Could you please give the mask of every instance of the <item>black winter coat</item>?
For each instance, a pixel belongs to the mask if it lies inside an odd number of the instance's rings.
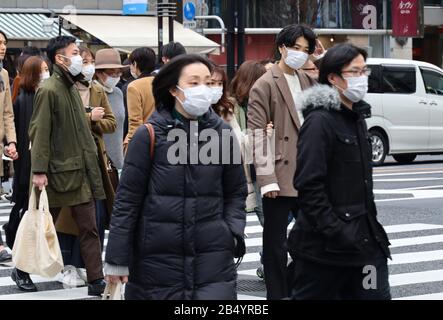
[[[31,156],[29,148],[29,141],[28,130],[33,111],[33,100],[36,92],[27,92],[22,89],[13,106],[14,116],[14,120],[17,138],[17,151],[20,157],[13,162],[14,167],[14,171],[12,195],[12,201],[14,205],[11,211],[8,223],[4,225],[7,245],[11,248],[13,247],[18,227],[22,217],[28,208],[31,165]]]
[[[169,111],[161,109],[153,114],[149,120],[155,130],[155,150],[152,162],[150,158],[150,139],[145,125],[138,128],[129,146],[114,206],[105,261],[112,265],[129,266],[129,279],[125,293],[127,299],[153,299],[157,300],[170,299],[236,299],[236,281],[237,275],[234,263],[235,243],[243,243],[244,229],[246,224],[245,201],[247,194],[246,182],[241,162],[237,164],[196,164],[180,165],[170,164],[167,158],[168,151],[176,141],[167,141],[168,133],[173,129],[183,129],[187,134],[188,142],[181,145],[188,153],[187,159],[189,164],[190,127],[195,125],[196,121],[174,119]],[[211,110],[198,121],[198,131],[208,128],[216,129],[220,138],[224,129],[231,129]],[[204,146],[205,142],[198,142],[199,149]]]
[[[366,124],[363,114],[350,109],[341,104],[339,94],[335,89],[325,85],[317,85],[304,93],[303,110],[305,121],[301,129],[298,144],[297,169],[294,184],[299,193],[299,203],[301,211],[290,235],[288,243],[292,258],[302,258],[325,264],[349,266],[361,266],[372,263],[379,257],[390,257],[388,236],[376,218],[377,213],[373,193],[372,168],[372,151]]]

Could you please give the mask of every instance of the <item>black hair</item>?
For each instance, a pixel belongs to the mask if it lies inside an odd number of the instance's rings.
[[[178,42],[169,42],[169,43],[163,46],[161,52],[161,56],[164,57],[171,59],[179,55],[188,53],[186,51],[186,50],[182,44]]]
[[[8,39],[6,33],[1,30],[0,31],[0,35],[1,33],[4,37],[6,41],[7,44],[9,40]]]
[[[154,50],[148,47],[141,47],[136,49],[130,54],[129,59],[129,60],[132,65],[135,61],[137,64],[137,68],[139,69],[141,73],[145,73],[149,74],[150,73],[154,70],[156,61],[156,56]]]
[[[76,42],[76,38],[69,36],[57,36],[57,37],[50,39],[50,40],[47,46],[47,55],[52,64],[55,64],[55,57],[59,50],[67,48],[69,45]]]
[[[22,50],[22,54],[24,55],[35,56],[41,56],[41,50],[34,46],[25,46]]]
[[[338,44],[329,49],[328,50],[325,55],[322,59],[319,74],[319,83],[324,84],[331,85],[327,77],[331,74],[336,74],[340,76],[343,68],[347,65],[351,63],[357,56],[362,55],[366,62],[367,56],[367,52],[363,49],[348,43],[344,43],[342,44]]]
[[[175,103],[175,99],[168,90],[176,88],[183,68],[191,64],[198,63],[204,64],[209,70],[212,75],[212,64],[206,58],[196,54],[187,54],[185,55],[181,55],[174,58],[167,64],[161,68],[159,72],[153,81],[153,92],[157,108],[165,108],[170,111],[174,108]]]
[[[289,48],[294,46],[298,38],[303,37],[308,41],[309,47],[309,54],[311,54],[315,51],[316,43],[316,36],[312,29],[306,25],[298,24],[293,24],[285,27],[280,31],[276,38],[276,44],[277,48],[278,48],[284,45]]]

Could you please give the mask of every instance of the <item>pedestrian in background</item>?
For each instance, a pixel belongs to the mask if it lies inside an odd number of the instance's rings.
[[[16,146],[16,141],[17,143],[14,121],[14,116],[11,96],[11,92],[8,72],[3,67],[3,59],[5,58],[8,40],[6,34],[0,30],[0,148],[1,154],[4,154],[14,160],[18,159],[19,154],[17,153]],[[12,257],[5,249],[2,238],[0,236],[0,262],[10,261]],[[0,177],[3,177],[3,161],[0,161]]]
[[[152,75],[154,76],[158,73],[162,66],[166,65],[172,59],[177,56],[182,55],[187,53],[186,50],[183,45],[179,42],[168,42],[170,43],[164,45],[161,50],[161,61],[162,65],[157,69],[155,71],[154,70]]]
[[[31,119],[34,107],[34,99],[35,93],[39,86],[50,77],[49,68],[47,64],[41,57],[35,56],[28,57],[21,69],[20,83],[16,85],[20,87],[20,92],[13,106],[14,114],[14,120],[17,137],[17,149],[20,156],[14,163],[14,172],[12,201],[14,205],[11,211],[8,223],[4,227],[8,246],[13,249],[16,233],[22,217],[28,209],[29,193],[29,187],[31,168],[31,164],[30,143],[28,135],[29,124]],[[12,272],[15,276],[15,281],[19,289],[23,291],[32,292],[37,290],[28,273],[15,268]]]
[[[95,205],[97,230],[99,234],[101,246],[103,251],[104,242],[105,228],[108,228],[115,194],[110,175],[113,172],[109,170],[111,166],[107,156],[103,138],[104,133],[113,133],[117,125],[105,92],[102,86],[92,81],[95,71],[95,57],[91,50],[86,47],[80,47],[79,51],[83,61],[82,73],[83,77],[76,81],[75,86],[79,92],[83,103],[87,121],[96,145],[98,153],[98,160],[103,184],[106,196],[106,200],[96,200]],[[56,226],[57,232],[65,266],[59,281],[69,287],[84,286],[87,281],[87,277],[84,267],[84,262],[81,256],[80,249],[80,243],[78,237],[78,230],[69,208],[63,208],[57,221]]]
[[[166,139],[171,130],[182,132],[187,138],[179,147],[190,156],[191,146],[187,142],[191,137],[191,130],[200,133],[205,129],[210,129],[221,138],[223,130],[230,129],[211,108],[211,62],[198,55],[183,55],[173,59],[163,67],[152,83],[156,105],[156,110],[149,120],[155,133],[155,141],[150,137],[149,130],[144,126],[138,128],[129,146],[114,207],[105,261],[105,271],[108,281],[114,283],[120,281],[126,282],[125,299],[139,299],[162,300],[166,299],[183,300],[220,299],[224,300],[237,299],[237,275],[233,256],[243,256],[245,249],[243,236],[246,220],[244,209],[247,192],[242,163],[233,163],[233,153],[238,147],[236,139],[231,136],[229,149],[230,159],[228,164],[216,163],[202,164],[199,158],[197,164],[171,164],[168,158],[169,149],[174,148],[175,140]],[[200,140],[195,146],[199,151],[207,143]],[[154,153],[150,154],[151,143],[154,143]],[[219,150],[220,155],[228,150]]]
[[[288,241],[289,250],[295,262],[294,282],[292,297],[297,300],[314,299],[324,300],[341,299],[390,299],[387,259],[390,255],[388,247],[389,241],[384,229],[377,220],[377,209],[374,201],[372,171],[372,150],[368,137],[368,131],[363,114],[353,109],[354,105],[362,101],[368,90],[368,78],[370,71],[366,64],[367,52],[350,44],[339,44],[328,50],[322,61],[319,77],[320,84],[306,91],[303,96],[303,114],[306,120],[301,129],[298,144],[297,167],[294,181],[294,185],[298,192],[300,211]],[[365,277],[370,277],[372,281],[365,281]]]
[[[125,139],[124,148],[126,150],[127,146],[138,127],[145,123],[155,110],[155,103],[152,91],[152,82],[154,78],[151,74],[155,67],[155,52],[150,48],[146,47],[142,47],[134,50],[129,57],[131,64],[130,63],[131,73],[136,80],[135,80],[128,85],[127,95],[128,117],[128,133]]]
[[[86,119],[84,107],[79,93],[74,86],[76,81],[84,77],[81,74],[83,63],[74,37],[60,36],[50,40],[47,49],[48,57],[53,64],[54,74],[44,82],[37,92],[34,99],[34,109],[29,128],[29,135],[31,143],[31,169],[33,186],[41,190],[45,185],[49,201],[50,211],[56,224],[61,208],[69,206],[79,231],[79,238],[82,256],[86,265],[89,295],[101,295],[106,285],[103,279],[100,239],[97,229],[95,211],[95,200],[102,200],[106,198],[104,193],[96,146]]]
[[[108,156],[117,170],[121,170],[123,166],[123,145],[122,141],[125,110],[122,91],[116,86],[120,79],[123,69],[130,67],[122,65],[120,56],[117,50],[113,49],[101,49],[96,52],[95,63],[95,83],[101,85],[106,93],[111,108],[117,122],[117,127],[113,134],[105,133],[103,137]]]
[[[307,27],[300,25],[288,25],[276,37],[276,45],[281,56],[279,63],[272,66],[261,78],[256,81],[249,94],[248,107],[248,129],[252,131],[253,136],[254,160],[257,180],[263,199],[264,226],[263,231],[263,257],[264,273],[268,299],[282,299],[288,297],[287,272],[287,249],[286,245],[288,217],[291,211],[296,214],[298,210],[297,199],[297,192],[294,188],[293,182],[296,166],[297,145],[298,135],[303,119],[301,114],[298,110],[299,106],[296,102],[302,91],[313,85],[315,81],[304,73],[298,71],[305,63],[309,55],[314,52],[316,44],[315,34]],[[264,129],[271,121],[274,126],[275,142],[274,154],[269,153],[263,154],[268,147]]]

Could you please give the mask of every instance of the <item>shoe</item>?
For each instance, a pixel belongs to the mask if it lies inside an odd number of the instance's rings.
[[[16,284],[20,290],[28,292],[34,292],[38,291],[37,288],[30,278],[29,274],[25,273],[24,276],[22,271],[20,276],[17,268],[14,268],[11,274],[12,279]]]
[[[66,266],[65,265],[62,275],[61,279],[58,281],[61,282],[64,286],[71,287],[78,287],[85,286],[86,282],[82,279],[80,277],[75,267],[70,265]]]
[[[6,249],[5,249],[0,252],[0,263],[9,262],[12,260],[12,255],[9,253],[8,253]]]
[[[84,268],[76,268],[76,270],[80,278],[86,283],[87,283],[87,276],[86,269]]]
[[[104,279],[98,279],[88,284],[88,295],[91,296],[100,296],[102,295],[104,291],[106,286],[106,281],[105,283]]]

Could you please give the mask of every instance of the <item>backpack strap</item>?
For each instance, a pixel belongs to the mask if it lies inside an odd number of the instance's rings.
[[[144,124],[147,129],[150,139],[150,155],[151,161],[152,161],[154,157],[155,139],[155,132],[153,127],[151,123],[146,123]]]

